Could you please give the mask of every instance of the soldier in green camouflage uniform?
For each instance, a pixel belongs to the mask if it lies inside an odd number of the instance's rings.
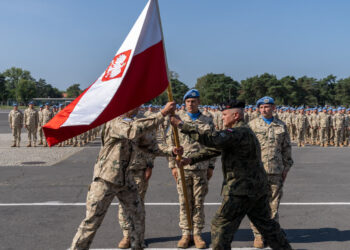
[[[309,119],[311,142],[314,146],[315,145],[317,144],[318,136],[318,131],[319,123],[318,119],[317,110],[315,107],[313,110],[312,108],[312,113],[310,115]]]
[[[298,112],[300,112],[296,115],[295,122],[297,138],[297,143],[298,147],[305,146],[306,136],[306,131],[308,127],[308,122],[307,118],[304,113],[304,111],[302,108],[298,108]]]
[[[132,146],[129,164],[129,170],[128,174],[132,177],[137,187],[139,195],[141,200],[142,214],[144,215],[141,219],[141,226],[144,235],[145,227],[145,209],[144,205],[146,192],[148,187],[148,181],[152,174],[152,169],[154,165],[154,155],[145,152],[139,149],[137,145],[145,144],[149,145],[153,145],[157,144],[156,134],[156,130],[154,130],[149,132],[135,141]],[[123,238],[117,247],[124,249],[130,247],[130,224],[126,217],[123,207],[119,203],[118,217],[120,226],[123,231]],[[118,118],[120,123],[125,124],[125,126],[135,121],[135,120],[130,113],[126,114],[119,118]],[[138,116],[138,118],[144,118],[146,117]]]
[[[333,117],[333,127],[335,132],[334,135],[334,145],[338,147],[343,147],[343,141],[345,130],[345,118],[343,110],[343,108],[339,107],[335,115]]]
[[[13,110],[11,110],[8,117],[9,125],[12,131],[13,139],[13,143],[11,147],[20,147],[21,136],[21,132],[23,125],[23,113],[18,109],[18,105],[16,104],[13,105]]]
[[[75,250],[89,249],[97,230],[101,224],[107,210],[115,196],[117,196],[124,209],[127,218],[130,222],[130,240],[132,249],[142,249],[143,237],[144,239],[141,222],[143,217],[141,203],[137,188],[132,175],[128,174],[129,170],[128,166],[133,144],[137,138],[158,127],[168,113],[173,112],[175,108],[175,103],[168,103],[164,109],[153,117],[138,120],[129,124],[121,123],[117,118],[109,122],[105,125],[102,137],[102,146],[96,163],[94,167],[93,181],[90,187],[87,195],[86,210],[86,217],[81,223],[73,240],[71,248]],[[160,148],[156,145],[137,145],[146,147],[150,152],[160,154]],[[164,151],[164,154],[171,155],[170,151]]]
[[[283,193],[283,184],[290,169],[293,163],[291,156],[291,144],[289,134],[286,125],[280,120],[272,116],[272,111],[274,108],[274,100],[270,97],[263,97],[256,103],[262,113],[261,117],[250,122],[249,125],[256,135],[261,145],[261,150],[262,160],[268,179],[270,193],[269,198],[269,203],[271,211],[271,218],[278,222],[278,209]],[[252,224],[251,225],[255,238],[254,247],[263,248],[264,246],[260,231]]]
[[[182,237],[178,243],[178,248],[187,248],[190,242],[192,233],[196,248],[204,248],[207,246],[201,237],[201,232],[205,225],[204,202],[208,191],[208,182],[212,175],[215,163],[215,159],[199,163],[184,167],[185,183],[186,181],[190,211],[193,227],[193,233],[189,228],[186,215],[185,200],[182,188],[182,183],[180,178],[177,178],[178,174],[176,166],[175,159],[171,158],[169,161],[169,166],[172,170],[172,173],[175,178],[177,185],[177,190],[179,195],[180,209],[180,219],[179,226],[182,231]],[[199,92],[194,89],[187,91],[184,97],[187,113],[179,113],[179,117],[188,123],[196,126],[205,131],[214,131],[214,124],[211,116],[206,116],[198,110],[199,100]],[[187,156],[195,152],[199,152],[204,147],[197,142],[193,140],[188,136],[184,134],[179,134],[180,145],[184,148],[184,156]],[[169,145],[175,145],[173,135],[169,129],[167,143]]]
[[[205,131],[201,130],[197,127],[182,121],[176,117],[171,117],[172,124],[181,128],[181,132],[189,136],[209,148],[204,148],[199,152],[191,154],[189,159],[184,158],[181,163],[182,165],[189,164],[193,164],[222,154],[222,167],[224,178],[222,189],[223,201],[212,221],[211,232],[212,247],[214,250],[231,249],[231,242],[243,218],[247,215],[249,219],[253,222],[262,234],[272,249],[292,249],[280,227],[279,223],[270,218],[270,207],[268,201],[268,192],[267,177],[261,161],[261,154],[259,142],[254,133],[243,121],[243,111],[244,103],[232,101],[225,106],[226,110],[223,111],[223,116],[224,124],[228,129],[221,131]]]

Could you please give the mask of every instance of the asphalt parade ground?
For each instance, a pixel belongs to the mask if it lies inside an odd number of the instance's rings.
[[[85,215],[85,202],[87,190],[92,178],[93,166],[100,148],[98,139],[69,157],[51,166],[0,166],[0,249],[68,249],[79,224]],[[280,221],[294,249],[350,249],[350,194],[350,147],[342,148],[308,146],[304,148],[293,147],[293,158],[295,163],[288,176],[284,189],[284,195],[280,209]],[[165,158],[157,158],[146,197],[146,242],[149,248],[175,248],[181,234],[178,224],[179,208],[176,187]],[[117,217],[117,200],[114,200],[92,244],[92,249],[115,249],[122,236]],[[210,221],[221,201],[220,193],[222,178],[220,163],[218,158],[213,177],[210,181],[209,192],[206,198],[206,226],[203,232],[203,237],[210,248]],[[253,236],[246,217],[232,243],[232,247],[250,249],[252,245]],[[7,114],[0,112],[0,133],[10,133],[7,122]],[[32,148],[34,155],[36,148]],[[4,153],[1,157],[7,157]]]

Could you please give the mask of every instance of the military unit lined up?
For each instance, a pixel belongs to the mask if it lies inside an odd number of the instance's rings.
[[[222,193],[222,204],[211,221],[211,240],[213,249],[230,249],[231,242],[243,218],[247,215],[251,222],[251,226],[254,236],[254,247],[259,248],[270,247],[274,249],[292,249],[280,226],[278,211],[283,192],[284,183],[293,164],[291,141],[296,141],[299,147],[308,144],[326,146],[331,145],[340,146],[349,145],[350,111],[343,108],[329,111],[328,109],[276,108],[272,97],[264,97],[258,100],[255,107],[233,100],[220,107],[208,106],[199,107],[200,93],[193,89],[186,93],[183,99],[184,104],[180,106],[172,102],[167,103],[164,107],[144,106],[133,110],[106,123],[103,127],[101,134],[102,146],[94,168],[93,179],[88,191],[86,205],[86,216],[81,223],[71,245],[71,250],[88,249],[114,197],[119,199],[118,219],[123,233],[123,238],[119,243],[118,248],[144,249],[146,245],[144,240],[145,230],[145,196],[154,166],[155,156],[167,156],[170,172],[175,179],[179,202],[179,225],[182,236],[177,245],[180,248],[189,248],[193,242],[198,249],[208,248],[201,235],[205,224],[204,203],[208,190],[208,184],[213,174],[216,156],[221,155],[223,176]],[[31,102],[23,117],[16,105],[10,113],[9,118],[14,137],[14,146],[19,145],[21,128],[24,123],[28,131],[29,145],[36,145],[36,131],[42,131],[41,127],[55,115],[48,106],[36,113]],[[192,229],[186,218],[185,196],[178,166],[183,166]],[[181,148],[176,147],[171,125],[180,129],[179,137]],[[61,144],[69,144],[78,145],[80,137]],[[174,160],[177,155],[182,155],[182,161]],[[89,140],[98,134],[93,131]],[[47,145],[46,141],[41,142]]]
[[[13,137],[13,143],[11,147],[20,147],[21,137],[21,132],[23,127],[27,129],[28,135],[28,142],[27,147],[35,147],[39,145],[48,146],[47,142],[44,135],[42,127],[47,123],[59,112],[65,107],[61,104],[57,106],[55,104],[51,110],[49,102],[44,105],[40,105],[39,110],[35,110],[33,102],[29,102],[28,107],[23,113],[18,109],[18,105],[16,104],[13,105],[13,110],[10,111],[8,118],[10,127],[12,131]],[[68,146],[79,147],[84,145],[90,141],[93,141],[99,133],[100,129],[101,128],[97,127],[80,135],[58,144],[58,147]]]
[[[325,147],[332,145],[337,147],[350,146],[350,108],[339,107],[335,108],[328,107],[316,108],[302,108],[282,107],[276,109],[275,115],[287,125],[288,131],[291,137],[292,141],[296,142],[299,147],[303,147],[307,144],[314,145],[318,145]],[[247,123],[259,116],[257,109],[251,106],[246,107],[245,120]]]

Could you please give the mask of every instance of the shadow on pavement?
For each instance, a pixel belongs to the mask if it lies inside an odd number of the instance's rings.
[[[350,230],[340,231],[335,228],[321,228],[317,229],[291,229],[285,230],[288,240],[292,243],[305,243],[328,242],[341,242],[350,241]],[[235,234],[234,241],[253,241],[254,239],[251,229],[241,229]],[[175,236],[171,237],[166,237],[150,238],[146,239],[147,244],[155,243],[159,243],[172,241],[176,241],[180,240],[181,236]],[[211,245],[211,237],[210,232],[205,232],[201,234],[203,239],[207,245]]]

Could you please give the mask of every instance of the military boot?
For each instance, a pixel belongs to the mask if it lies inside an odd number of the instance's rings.
[[[130,248],[130,238],[128,236],[124,236],[122,240],[119,242],[118,247],[118,248],[122,249],[126,249]]]
[[[179,248],[187,248],[189,247],[190,239],[191,241],[191,236],[189,235],[182,235],[182,237],[178,243],[177,246]]]
[[[200,235],[194,235],[193,237],[194,243],[196,248],[201,249],[202,249],[206,248],[206,244],[203,240]]]
[[[31,143],[30,141],[27,145],[27,147],[31,147]]]
[[[264,248],[264,241],[262,237],[263,236],[256,236],[254,240],[254,248],[260,248],[258,249]]]
[[[16,143],[15,142],[10,146],[12,147],[16,147]]]
[[[43,142],[41,140],[38,145],[43,145]]]
[[[33,146],[36,147],[36,142],[35,143],[34,141]]]

